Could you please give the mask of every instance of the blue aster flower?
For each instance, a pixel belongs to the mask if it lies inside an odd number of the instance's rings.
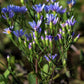
[[[62,35],[61,34],[57,34],[57,35],[59,38],[60,40],[62,37]]]
[[[72,38],[75,34],[75,33],[74,31],[72,34]]]
[[[52,3],[56,1],[57,0],[51,0]]]
[[[44,40],[44,38],[45,37],[41,36],[41,40]]]
[[[63,27],[67,26],[67,23],[63,23],[59,25],[61,25],[61,27]]]
[[[55,5],[51,4],[50,6],[50,10],[55,11],[58,13],[62,14],[66,12],[66,8],[64,9],[63,10],[62,6],[59,6],[59,2],[55,3],[53,4]]]
[[[12,30],[13,30],[13,26],[9,26],[11,27],[5,28],[3,33],[7,34],[11,34]]]
[[[5,12],[2,16],[6,21],[7,18]]]
[[[32,40],[32,38],[31,34],[27,35],[29,34],[25,34],[25,36],[28,42],[31,38]]]
[[[25,6],[19,7],[21,6],[10,5],[8,6],[6,7],[8,8],[2,8],[1,12],[3,13],[2,17],[5,19],[7,19],[6,14],[10,15],[7,17],[12,18],[14,15],[14,13],[24,13],[28,10],[27,9]]]
[[[25,13],[27,10],[28,9],[24,6],[23,6],[19,7],[21,6],[10,5],[6,7],[8,8],[6,9],[14,11],[16,13]]]
[[[33,37],[35,41],[36,39],[35,32],[33,32]]]
[[[48,35],[46,35],[45,40],[48,40]]]
[[[17,37],[22,37],[24,35],[25,31],[22,30],[24,29],[19,29],[21,30],[13,31],[13,34]]]
[[[7,34],[11,34],[11,32],[10,28],[5,28],[3,33]]]
[[[54,26],[56,24],[59,18],[58,17],[54,19],[53,22]]]
[[[50,41],[52,41],[53,37],[54,36],[48,35],[49,42]]]
[[[2,8],[1,12],[3,13],[7,13],[7,11],[8,13],[7,8],[3,7],[5,8]]]
[[[46,56],[44,56],[49,63],[50,60],[51,58],[53,61],[57,55],[58,54],[53,55],[49,54],[49,57],[45,55]],[[50,59],[49,59],[49,58],[50,58]]]
[[[35,30],[37,31],[41,31],[40,24],[41,26],[42,21],[40,20],[38,20],[37,23],[35,21],[31,22],[29,22],[30,26]]]
[[[57,35],[56,37],[55,35],[54,40],[57,41],[58,39]]]
[[[51,0],[51,1],[52,3],[56,1],[57,0]],[[50,0],[46,0],[48,3]]]
[[[53,14],[46,14],[47,22],[47,24],[50,24],[50,22],[53,22],[53,24],[56,24],[58,20],[58,17],[56,18],[57,15],[54,16]]]
[[[38,13],[40,13],[43,9],[45,5],[46,4],[41,5],[43,4],[40,4],[33,6],[33,9]]]
[[[9,18],[12,18],[14,16],[14,12],[11,10],[6,9],[8,8],[2,8],[2,11],[0,11],[4,14],[1,16],[5,19],[7,19],[6,14],[7,12],[9,14]]]
[[[32,43],[30,42],[28,46],[30,50],[32,47]]]
[[[75,16],[72,16],[70,20],[69,18],[66,22],[69,26],[73,26],[76,22],[76,20],[72,18]]]
[[[71,4],[72,6],[75,5],[76,1],[77,0],[68,0],[67,3],[67,4]]]
[[[50,6],[49,5],[45,5],[44,9],[46,12],[47,14],[49,12],[50,8]]]
[[[20,13],[25,13],[27,10],[26,6],[22,6],[21,8],[20,6]]]
[[[11,10],[9,10],[9,18],[12,18],[14,16],[14,12]]]

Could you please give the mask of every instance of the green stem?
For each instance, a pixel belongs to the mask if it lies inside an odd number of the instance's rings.
[[[36,74],[38,73],[37,68],[37,64],[38,62],[36,58],[35,63],[35,70]],[[36,84],[38,84],[38,77],[36,76]]]

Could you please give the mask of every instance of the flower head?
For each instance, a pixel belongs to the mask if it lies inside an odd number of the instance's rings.
[[[1,12],[3,13],[7,13],[7,11],[8,13],[7,8],[3,7],[5,8],[2,8]]]
[[[38,20],[37,23],[35,21],[31,22],[29,22],[30,26],[35,30],[38,31],[39,30],[40,32],[39,28],[40,30],[40,26],[42,22],[41,20]]]
[[[47,55],[43,56],[45,57],[47,61],[50,61],[50,59],[54,60],[57,55],[58,54],[53,55],[49,54],[49,56],[45,56]]]
[[[54,36],[48,35],[49,42],[50,41],[52,41],[53,37]]]
[[[21,30],[13,31],[13,34],[17,37],[22,37],[24,35],[25,31],[22,30],[24,29],[19,29]]]
[[[7,8],[2,8],[1,12],[3,13],[2,17],[5,19],[7,19],[6,14],[10,15],[7,17],[12,18],[14,15],[14,13],[24,13],[28,10],[27,9],[25,6],[19,7],[21,6],[9,5],[8,4]]]
[[[6,7],[8,8],[6,9],[11,10],[16,13],[25,13],[27,10],[28,9],[24,6],[23,6],[19,7],[21,6],[10,5]]]
[[[3,33],[8,34],[12,33],[11,32],[10,28],[5,28]]]
[[[66,22],[69,26],[73,26],[76,22],[76,20],[72,18],[75,16],[72,16],[70,20],[69,18]]]
[[[54,16],[53,14],[46,14],[47,22],[47,24],[50,24],[50,22],[53,22],[53,24],[56,24],[58,20],[58,17],[56,18],[57,15]]]
[[[38,13],[40,13],[43,9],[45,5],[46,4],[41,5],[43,4],[40,4],[33,6],[33,9]]]
[[[9,10],[9,18],[12,18],[14,16],[14,12],[11,10]]]
[[[30,42],[28,46],[30,50],[32,47],[32,43]]]
[[[58,39],[57,35],[56,37],[55,35],[54,40],[57,41]]]
[[[57,0],[51,0],[51,1],[52,3],[56,1]],[[46,0],[48,3],[50,0]]]
[[[71,6],[75,5],[76,1],[77,0],[69,0],[71,1],[67,1],[67,3],[70,7]]]
[[[50,8],[50,6],[49,5],[45,5],[44,9],[46,12],[47,14],[49,12]]]
[[[31,34],[27,35],[29,34],[25,34],[25,36],[28,42],[31,38],[32,40],[32,38]]]
[[[61,34],[57,34],[60,40],[62,37],[62,35]]]
[[[55,5],[51,4],[50,6],[50,10],[55,11],[58,13],[62,14],[66,12],[66,8],[64,9],[62,9],[62,6],[59,6],[59,2],[55,3],[53,4]]]
[[[41,36],[41,40],[44,40],[44,38],[45,37]]]

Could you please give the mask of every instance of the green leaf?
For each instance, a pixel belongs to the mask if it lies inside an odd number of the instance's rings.
[[[31,15],[34,16],[34,14],[33,10],[30,10]]]
[[[48,73],[48,64],[45,64],[43,67],[43,71],[46,73]],[[46,77],[46,74],[45,75]]]
[[[5,84],[5,80],[4,76],[0,74],[0,84]]]
[[[9,73],[10,75],[10,71],[8,69],[4,72],[4,76],[7,80]]]
[[[32,72],[28,74],[28,78],[29,84],[36,84],[36,77]]]

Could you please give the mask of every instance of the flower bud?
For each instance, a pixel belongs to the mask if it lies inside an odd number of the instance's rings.
[[[80,34],[79,34],[75,37],[74,42],[76,42],[80,36]]]
[[[25,40],[24,43],[25,47],[27,47],[27,44]]]
[[[47,47],[48,45],[48,36],[45,37],[46,45]]]

